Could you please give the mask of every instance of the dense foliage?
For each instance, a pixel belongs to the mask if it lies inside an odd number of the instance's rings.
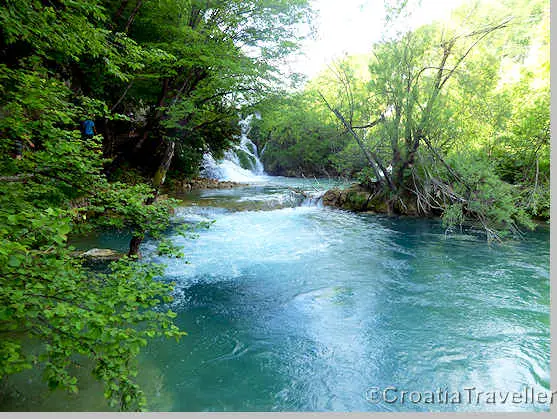
[[[171,285],[157,281],[163,268],[136,260],[140,242],[148,234],[156,238],[168,227],[173,200],[159,200],[158,193],[170,168],[183,177],[196,174],[203,152],[221,153],[236,140],[239,109],[276,88],[276,61],[296,47],[296,25],[308,18],[306,0],[123,0],[59,1],[13,0],[0,5],[0,250],[0,380],[28,368],[41,368],[50,387],[78,391],[75,369],[85,360],[95,376],[105,383],[105,396],[124,410],[143,409],[146,403],[136,383],[134,358],[150,337],[179,337],[184,334],[172,324],[173,313],[159,308],[170,299]],[[79,259],[68,241],[68,236],[105,227],[131,232],[130,256],[99,270]],[[98,136],[85,139],[79,130],[86,119],[94,120]],[[160,253],[176,254],[170,243],[162,242]]]
[[[285,97],[272,97],[257,105],[265,117],[254,121],[254,127],[250,135],[259,140],[262,160],[268,173],[275,175],[295,176],[300,177],[307,175],[312,176],[335,176],[339,174],[338,155],[348,144],[348,137],[337,129],[335,122],[311,92],[304,92]]]
[[[549,3],[545,1],[506,0],[495,4],[478,2],[462,5],[448,21],[434,23],[408,31],[390,30],[374,45],[370,54],[342,58],[307,84],[304,91],[284,100],[275,108],[264,106],[257,139],[268,154],[263,156],[269,169],[287,174],[303,172],[307,175],[325,175],[333,167],[332,174],[352,174],[373,191],[382,195],[390,213],[440,214],[449,228],[465,224],[480,225],[489,239],[498,238],[508,232],[520,234],[520,229],[532,227],[531,217],[548,218],[549,207]],[[405,27],[408,7],[390,9],[386,23],[389,28]]]

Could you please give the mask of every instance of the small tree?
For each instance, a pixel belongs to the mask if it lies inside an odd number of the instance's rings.
[[[355,139],[373,172],[376,184],[387,202],[390,213],[420,212],[427,214],[433,211],[443,212],[450,206],[457,205],[466,217],[480,223],[488,233],[489,238],[498,237],[496,230],[509,228],[517,232],[516,223],[530,225],[523,213],[505,200],[499,200],[486,191],[504,188],[501,182],[497,185],[487,182],[473,182],[456,169],[435,145],[441,142],[439,136],[444,131],[437,126],[443,121],[448,87],[475,47],[495,32],[507,27],[511,21],[507,18],[498,23],[486,25],[466,32],[449,34],[433,24],[383,41],[375,45],[369,67],[370,77],[367,102],[364,113],[356,101],[363,102],[352,90],[353,78],[343,65],[338,65],[336,69],[340,93],[343,100],[341,108],[322,95],[323,101],[340,122],[346,131]],[[500,205],[501,214],[491,218],[489,206]],[[451,212],[453,220],[455,210],[453,206]],[[358,122],[358,116],[366,122]]]

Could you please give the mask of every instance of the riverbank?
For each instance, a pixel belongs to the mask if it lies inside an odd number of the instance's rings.
[[[390,214],[387,197],[379,188],[367,188],[360,184],[355,183],[344,189],[334,188],[326,191],[323,196],[323,205],[325,206],[338,208],[355,212],[368,212],[382,214]],[[419,215],[415,199],[410,198],[403,201],[395,203],[394,208],[396,214],[400,215],[417,216]]]
[[[391,204],[393,205],[389,209],[389,200],[378,184],[374,183],[369,187],[355,183],[346,188],[342,189],[336,187],[328,190],[323,194],[322,198],[323,206],[328,207],[337,208],[357,213],[383,214],[409,217],[430,218],[443,218],[443,210],[440,208],[434,208],[430,207],[428,213],[420,212],[418,203],[415,196],[411,194],[406,194],[403,198]],[[530,226],[526,225],[522,226],[522,230],[536,229],[549,226],[549,218],[530,215],[529,221]],[[459,224],[461,228],[466,225],[473,228],[469,231],[474,231],[474,226],[480,226],[483,233],[487,232],[489,237],[489,227],[480,220],[466,219],[463,217]],[[503,231],[507,228],[504,224],[499,224]],[[499,240],[502,236],[494,236]]]

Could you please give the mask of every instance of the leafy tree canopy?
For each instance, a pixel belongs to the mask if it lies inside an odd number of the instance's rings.
[[[276,90],[277,60],[297,48],[299,24],[310,18],[307,0],[109,0],[73,1],[12,0],[0,5],[0,276],[0,378],[34,367],[41,368],[50,387],[79,391],[75,368],[84,360],[91,364],[93,375],[104,382],[106,398],[123,410],[145,409],[145,397],[135,381],[135,357],[151,337],[178,338],[185,334],[173,324],[174,313],[165,309],[173,287],[158,280],[164,268],[137,260],[139,245],[147,235],[158,239],[169,224],[173,200],[158,197],[170,167],[180,176],[195,176],[204,150],[221,153],[236,140],[238,116],[241,107],[260,100],[266,93]],[[101,270],[82,261],[68,242],[69,236],[103,228],[133,232],[130,255]],[[98,136],[92,139],[81,137],[81,123],[86,119],[94,120]],[[161,241],[160,253],[181,256],[168,242]],[[132,182],[118,181],[120,173],[140,173]]]

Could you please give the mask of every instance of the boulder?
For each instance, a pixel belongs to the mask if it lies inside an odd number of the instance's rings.
[[[330,190],[325,193],[323,197],[323,205],[334,207],[356,212],[366,212],[388,214],[389,212],[388,196],[382,191],[380,185],[374,183],[367,187],[360,184],[353,184],[348,188],[343,190],[336,188]],[[393,203],[392,213],[400,215],[409,215],[414,216],[418,215],[416,199],[412,194],[404,194],[400,199]]]
[[[323,196],[323,204],[326,206],[337,207],[341,207],[342,203],[342,192],[341,190],[337,188],[332,188],[334,189],[327,190]]]
[[[124,256],[124,254],[111,249],[104,249],[94,248],[80,254],[80,257],[93,261],[113,261],[118,260]]]
[[[353,184],[348,188],[343,190],[336,188],[327,191],[323,197],[323,205],[328,206],[335,207],[351,211],[360,212],[367,212],[388,213],[388,208],[387,201],[383,195],[367,188],[360,184]]]

